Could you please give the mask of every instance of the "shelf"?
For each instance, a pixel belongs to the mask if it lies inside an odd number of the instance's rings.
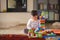
[[[49,3],[50,1],[48,1],[48,0],[46,1],[47,2],[47,4],[44,4],[44,2],[41,3],[41,0],[38,6],[39,7],[38,9],[40,9],[43,12],[41,14],[42,14],[41,16],[43,15],[44,17],[48,19],[46,22],[56,22],[56,21],[59,21],[59,4],[52,4],[53,2]],[[43,0],[44,1],[44,0]],[[47,12],[47,13],[46,13]]]
[[[46,20],[46,23],[50,23],[59,22],[59,20]]]

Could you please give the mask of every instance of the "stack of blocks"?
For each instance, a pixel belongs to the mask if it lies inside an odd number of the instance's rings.
[[[42,16],[41,15],[39,21],[40,19],[40,23],[37,29],[33,29],[35,28],[29,30],[28,34],[30,38],[31,37],[35,37],[44,38],[47,40],[56,40],[54,39],[56,35],[52,32],[50,31],[51,32],[44,31],[46,30],[45,27],[45,18]]]
[[[40,16],[40,27],[44,29],[45,29],[45,18],[42,16]]]

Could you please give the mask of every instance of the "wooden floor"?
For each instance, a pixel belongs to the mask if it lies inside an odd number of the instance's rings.
[[[17,25],[13,27],[9,28],[5,28],[4,30],[4,28],[0,28],[0,34],[24,34],[24,29],[26,28],[26,24],[20,24],[22,25]],[[46,23],[46,28],[49,29],[55,28],[53,26],[52,28],[52,23],[48,23],[47,25]]]
[[[0,34],[24,34],[24,30],[26,27],[26,25],[18,25],[10,28],[6,28],[4,29],[5,28],[0,28]]]

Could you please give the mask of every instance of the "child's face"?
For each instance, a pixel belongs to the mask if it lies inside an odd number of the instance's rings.
[[[33,16],[33,19],[36,20],[38,19],[38,16]]]

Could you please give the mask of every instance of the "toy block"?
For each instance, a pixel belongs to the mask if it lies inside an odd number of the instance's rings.
[[[45,20],[40,20],[40,22],[45,22]]]
[[[45,26],[45,24],[40,24],[40,26]]]
[[[39,22],[42,23],[46,23],[44,22]]]

